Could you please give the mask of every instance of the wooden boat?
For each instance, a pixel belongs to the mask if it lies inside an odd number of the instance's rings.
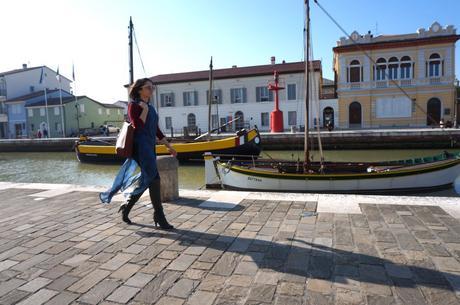
[[[460,154],[450,154],[446,152],[439,155],[429,157],[385,162],[325,162],[321,172],[321,164],[317,162],[311,164],[309,173],[301,173],[302,163],[273,160],[259,160],[251,162],[242,160],[224,161],[211,154],[205,155],[206,181],[207,188],[220,188],[237,190],[329,193],[375,193],[380,194],[428,191],[450,188],[460,172]]]
[[[321,157],[321,162],[311,162],[308,143],[309,137],[309,101],[310,97],[309,48],[310,44],[309,33],[309,0],[306,0],[306,38],[305,101],[305,140],[304,147],[305,159],[301,162],[295,162],[283,160],[255,160],[250,162],[242,160],[232,160],[225,162],[211,153],[205,154],[205,164],[206,186],[210,188],[219,187],[229,189],[252,191],[299,192],[342,193],[396,193],[422,191],[430,191],[438,189],[449,188],[460,173],[460,154],[450,154],[446,152],[432,157],[384,162],[325,162],[323,157],[320,134],[318,129],[318,146]]]
[[[181,161],[203,161],[203,154],[210,151],[216,154],[246,156],[249,158],[260,155],[261,145],[260,135],[257,129],[250,130],[242,130],[230,137],[222,139],[206,141],[196,141],[177,143],[172,142],[172,145],[177,152],[177,158]],[[125,160],[116,155],[115,146],[115,140],[108,142],[105,140],[101,140],[94,138],[81,137],[75,144],[75,150],[77,158],[80,162],[101,163],[115,163],[122,162]],[[169,154],[164,145],[155,145],[157,155],[165,155]]]

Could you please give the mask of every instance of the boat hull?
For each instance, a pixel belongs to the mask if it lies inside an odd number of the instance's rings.
[[[460,159],[452,159],[421,166],[410,166],[397,170],[380,173],[371,173],[340,175],[328,174],[290,174],[270,173],[259,170],[251,170],[217,161],[215,161],[215,169],[221,184],[209,184],[210,188],[218,186],[228,189],[252,191],[297,192],[332,193],[359,193],[378,194],[401,193],[438,190],[451,187],[453,182],[460,174]]]
[[[177,159],[182,162],[190,162],[203,161],[203,154],[210,150],[213,154],[222,155],[222,159],[230,158],[231,155],[238,155],[244,158],[251,158],[260,154],[261,148],[260,136],[257,130],[253,129],[228,138],[218,140],[187,143],[171,143],[177,152]],[[94,142],[80,142],[75,145],[75,150],[77,158],[80,162],[89,163],[121,163],[126,159],[120,157],[116,154],[114,145],[99,145]],[[156,145],[156,151],[157,155],[170,155],[164,145]]]

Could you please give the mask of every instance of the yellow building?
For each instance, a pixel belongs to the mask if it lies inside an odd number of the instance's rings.
[[[441,120],[454,122],[456,117],[455,100],[455,43],[460,37],[453,26],[442,27],[439,23],[435,22],[428,30],[420,29],[416,33],[400,35],[383,35],[374,37],[370,33],[361,35],[355,31],[351,35],[351,39],[341,38],[334,50],[334,68],[339,108],[339,128],[425,127],[430,125],[437,126]]]

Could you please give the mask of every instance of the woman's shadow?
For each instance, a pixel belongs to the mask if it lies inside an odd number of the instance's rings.
[[[337,249],[293,238],[286,239],[293,243],[290,245],[279,242],[231,236],[181,229],[175,229],[171,231],[150,231],[140,230],[135,233],[144,238],[158,237],[176,240],[183,246],[204,247],[225,253],[243,254],[251,257],[252,261],[260,268],[269,269],[277,272],[310,278],[327,280],[346,283],[348,279],[375,284],[414,288],[418,286],[434,287],[450,291],[460,289],[460,274],[445,272],[421,266],[400,264],[375,256]],[[150,225],[134,224],[144,228],[155,228]],[[236,261],[230,268],[232,273],[237,266]]]

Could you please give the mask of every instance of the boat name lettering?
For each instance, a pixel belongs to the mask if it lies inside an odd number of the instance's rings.
[[[262,180],[258,178],[252,177],[249,176],[248,179],[249,180],[251,181],[262,182]]]

